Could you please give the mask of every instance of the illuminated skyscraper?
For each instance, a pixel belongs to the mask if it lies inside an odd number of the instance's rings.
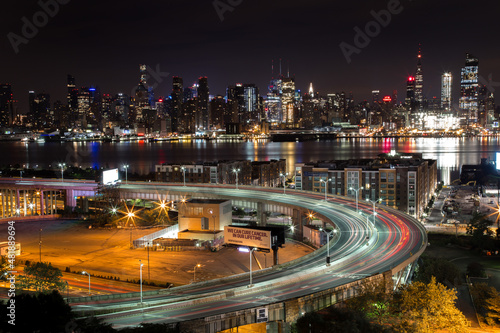
[[[415,111],[416,100],[415,99],[415,77],[411,76],[409,76],[407,82],[407,90],[405,102],[405,106],[408,111]]]
[[[450,111],[451,109],[452,101],[451,96],[452,88],[452,73],[450,72],[446,72],[442,74],[441,85],[441,108],[446,111]]]
[[[293,126],[295,122],[294,121],[294,109],[295,85],[294,78],[289,77],[283,78],[282,83],[282,97],[281,99],[283,114],[282,122],[289,126]]]
[[[421,51],[420,48],[418,53],[417,60],[417,65],[415,77],[415,99],[418,109],[421,110],[423,109],[423,104],[424,100],[423,93],[423,72],[421,62]]]
[[[10,84],[2,84],[0,87],[0,127],[5,127],[11,125],[15,119],[12,89]]]
[[[465,120],[467,123],[471,122],[475,123],[478,119],[478,93],[479,95],[478,86],[478,59],[472,55],[467,53],[466,56],[465,67],[461,71],[461,93],[460,104],[461,118]]]
[[[182,105],[183,101],[185,101],[184,97],[183,82],[183,78],[176,76],[174,76],[173,79],[172,91],[170,96],[171,100],[169,111],[169,115],[171,120],[172,132],[179,132],[179,123],[182,113]],[[192,98],[192,96],[189,98],[188,99]]]
[[[200,111],[196,113],[195,125],[197,130],[205,130],[209,129],[209,92],[208,81],[207,77],[200,77],[198,81],[198,87],[197,91],[198,95],[198,111]]]
[[[75,78],[71,75],[67,75],[67,100],[70,111],[77,111],[78,107],[78,90],[76,87],[75,82]]]

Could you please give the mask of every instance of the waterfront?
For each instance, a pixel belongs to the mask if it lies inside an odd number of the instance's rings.
[[[438,178],[447,184],[459,176],[460,166],[466,164],[478,164],[482,158],[494,158],[500,144],[498,137],[482,137],[478,138],[368,138],[340,139],[329,141],[287,142],[272,142],[267,140],[247,141],[218,141],[192,140],[173,142],[158,142],[150,143],[144,140],[118,143],[94,142],[52,142],[40,143],[0,142],[1,166],[18,164],[27,168],[47,168],[62,163],[84,167],[120,167],[125,164],[129,165],[129,172],[146,174],[154,170],[155,165],[163,163],[185,163],[224,160],[256,160],[287,159],[287,172],[293,172],[295,163],[322,160],[358,159],[373,158],[382,153],[388,153],[393,150],[397,152],[422,153],[424,158],[438,160]]]

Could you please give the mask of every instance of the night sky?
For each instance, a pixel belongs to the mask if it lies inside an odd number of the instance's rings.
[[[311,81],[316,91],[323,94],[342,91],[353,92],[356,102],[371,98],[371,91],[378,88],[382,95],[390,95],[397,88],[400,101],[404,99],[406,78],[415,71],[418,44],[422,44],[425,96],[429,98],[440,95],[440,76],[443,71],[451,71],[454,75],[453,93],[456,103],[459,95],[459,75],[467,51],[479,58],[479,74],[486,79],[491,75],[498,105],[500,101],[500,2],[489,0],[464,1],[458,0],[401,0],[399,13],[391,15],[391,22],[378,33],[348,64],[339,46],[343,42],[354,45],[355,26],[364,30],[367,23],[374,20],[370,12],[386,9],[392,1],[278,0],[219,0],[219,3],[233,3],[232,10],[224,12],[222,21],[215,8],[213,0],[193,1],[76,1],[62,0],[57,13],[44,24],[39,1],[7,1],[1,11],[0,30],[2,37],[0,82],[12,84],[14,93],[22,112],[27,112],[28,90],[51,93],[52,102],[58,99],[66,103],[66,75],[73,74],[78,87],[96,85],[105,93],[131,93],[139,79],[139,64],[144,63],[165,73],[150,79],[150,84],[157,83],[155,98],[170,94],[173,75],[183,76],[185,87],[195,82],[199,76],[207,76],[211,94],[224,94],[227,85],[237,83],[256,83],[264,96],[272,76],[271,63],[274,58],[275,77],[279,70],[279,58],[283,59],[282,70],[295,76],[297,88],[306,91]],[[17,55],[8,38],[10,32],[23,38],[23,16],[31,23],[34,15],[43,20],[38,33],[19,46]]]

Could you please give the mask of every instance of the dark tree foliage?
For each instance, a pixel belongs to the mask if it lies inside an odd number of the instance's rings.
[[[419,281],[425,283],[430,283],[432,277],[435,277],[437,282],[444,284],[450,283],[456,286],[460,283],[459,279],[460,275],[460,271],[458,267],[454,264],[445,259],[432,257],[428,257],[424,256],[422,259],[416,272],[415,281]]]
[[[5,303],[1,306],[2,311],[1,315],[2,319],[0,331],[5,332],[23,333],[30,332],[50,333],[53,332],[67,332],[67,327],[71,322],[73,317],[70,306],[64,300],[62,296],[55,290],[48,294],[41,293],[37,294],[19,294],[14,297],[15,303],[15,326],[8,323],[9,318],[7,315],[10,311]]]

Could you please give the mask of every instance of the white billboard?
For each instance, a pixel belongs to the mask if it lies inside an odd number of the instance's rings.
[[[109,185],[114,184],[118,181],[118,169],[113,169],[109,170],[103,171],[103,177],[102,177],[104,186],[105,185]]]
[[[234,245],[245,246],[253,248],[253,247],[263,249],[271,249],[271,231],[251,229],[234,227],[230,226],[225,226],[224,233],[224,240],[226,244],[230,244]]]
[[[499,170],[500,170],[500,152],[496,152],[496,169]]]

